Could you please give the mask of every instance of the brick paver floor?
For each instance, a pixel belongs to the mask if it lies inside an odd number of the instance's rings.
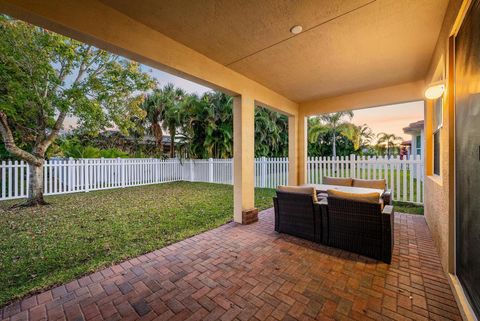
[[[369,320],[460,320],[459,312],[445,275],[442,271],[438,256],[424,218],[420,216],[397,214],[395,221],[395,243],[393,263],[389,265],[349,253],[273,232],[273,214],[271,209],[261,213],[259,222],[246,227],[231,223],[148,254],[127,261],[10,305],[0,311],[0,319],[21,320],[59,319],[78,320],[118,320],[122,319],[189,320]]]

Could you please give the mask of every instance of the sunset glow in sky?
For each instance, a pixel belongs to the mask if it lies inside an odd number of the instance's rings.
[[[382,132],[391,133],[401,137],[405,140],[409,140],[412,138],[408,135],[404,134],[402,129],[412,123],[424,119],[424,101],[414,102],[387,106],[364,109],[354,111],[354,115],[352,122],[358,125],[367,124],[372,129],[375,134]]]

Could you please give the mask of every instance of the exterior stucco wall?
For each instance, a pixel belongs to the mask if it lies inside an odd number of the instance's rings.
[[[447,86],[443,99],[443,125],[440,131],[440,176],[433,175],[433,102],[427,101],[425,105],[425,159],[426,163],[425,196],[425,217],[437,247],[445,272],[454,272],[454,227],[453,212],[454,192],[453,188],[454,172],[453,162],[454,158],[454,119],[453,90],[450,86],[449,80],[451,63],[449,63],[449,39],[463,1],[459,0],[452,0],[449,4],[430,68],[425,81],[427,84],[435,81],[444,80]]]

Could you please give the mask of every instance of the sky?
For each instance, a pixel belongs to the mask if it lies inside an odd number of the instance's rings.
[[[412,123],[424,119],[424,105],[423,101],[414,102],[364,109],[354,111],[354,115],[352,122],[357,125],[367,124],[372,130],[376,134],[383,132],[394,134],[403,138],[403,140],[410,140],[412,136],[404,134],[402,129]]]
[[[213,89],[198,84],[162,71],[148,67],[149,66],[141,65],[143,70],[150,73],[152,77],[156,79],[161,87],[169,83],[173,83],[174,85],[183,89],[189,93],[195,93],[201,95],[206,92]]]

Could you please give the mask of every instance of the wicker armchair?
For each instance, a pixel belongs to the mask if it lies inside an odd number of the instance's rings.
[[[277,196],[273,198],[275,215],[275,231],[288,234],[313,241],[321,242],[322,233],[321,229],[322,227],[321,221],[322,219],[320,203],[314,201],[311,195],[277,191]]]
[[[382,209],[382,205],[349,200],[339,198],[330,197],[321,201],[322,212],[324,227],[323,243],[330,246],[346,250],[389,263],[391,262],[394,239],[394,211],[393,206],[387,205]]]

